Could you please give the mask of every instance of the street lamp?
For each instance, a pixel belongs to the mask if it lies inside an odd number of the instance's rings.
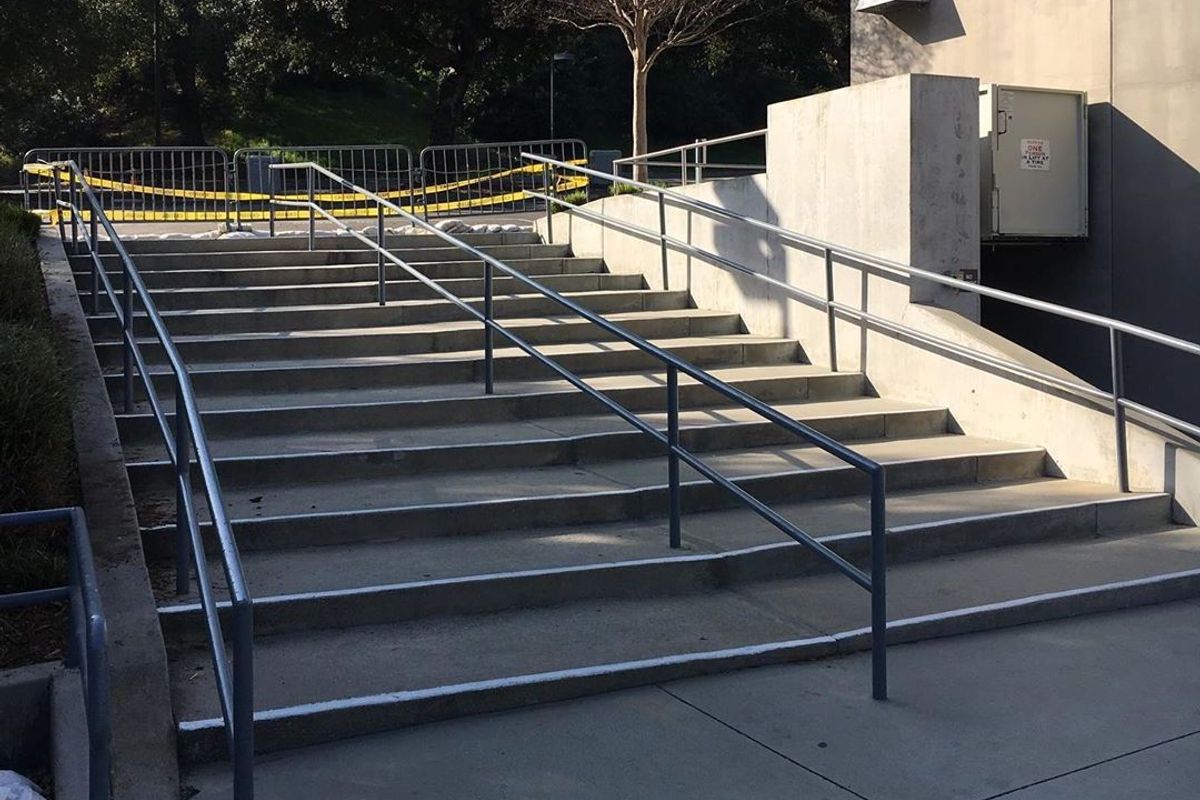
[[[555,139],[555,76],[556,66],[561,63],[565,66],[575,63],[575,54],[568,52],[560,52],[555,54],[551,57],[550,64],[550,139]]]

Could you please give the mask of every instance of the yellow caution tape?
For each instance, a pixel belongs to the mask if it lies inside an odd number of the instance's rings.
[[[268,202],[273,198],[270,194],[247,192],[234,192],[168,188],[98,177],[88,175],[87,182],[95,189],[194,200],[254,202]],[[543,170],[543,165],[532,164],[453,182],[426,187],[384,191],[377,194],[388,200],[414,199],[418,196],[447,192],[521,174],[534,174]],[[361,193],[315,193],[313,199],[318,202],[350,202],[363,199]],[[24,172],[52,179],[56,170],[49,164],[32,163],[24,165]],[[301,195],[275,195],[274,200],[305,201],[309,198],[307,193]],[[585,164],[587,160],[577,159],[566,163],[576,165]],[[59,174],[64,174],[66,170],[58,169]],[[579,181],[580,177],[566,180]]]
[[[224,210],[169,211],[165,210],[112,209],[105,212],[111,222],[154,222],[163,221],[186,222],[208,221],[225,222],[228,218]],[[481,208],[520,201],[526,198],[522,190],[497,195],[403,207],[406,212],[416,215]],[[324,209],[328,214],[336,218],[359,218],[375,216],[378,212],[375,206],[360,205],[352,208]],[[589,180],[583,176],[559,179],[556,190],[562,192],[582,188]],[[273,214],[276,220],[308,219],[309,211],[304,209],[279,209]],[[245,221],[264,221],[271,218],[270,211],[266,209],[240,210],[238,218]],[[57,224],[61,215],[65,221],[69,220],[68,213],[55,209],[30,209],[34,213],[40,214],[52,224]],[[362,195],[350,194],[344,196],[360,202],[364,200]],[[90,211],[84,208],[81,212],[84,221],[90,221]],[[397,216],[397,212],[384,207],[384,216]]]

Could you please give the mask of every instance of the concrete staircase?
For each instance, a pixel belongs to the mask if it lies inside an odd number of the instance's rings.
[[[262,752],[302,746],[401,726],[718,670],[853,651],[867,646],[868,596],[685,467],[683,552],[667,549],[666,461],[658,446],[512,348],[497,350],[497,393],[482,394],[481,328],[416,281],[393,274],[386,308],[375,304],[375,255],[345,239],[323,238],[314,253],[301,240],[129,243],[192,372],[255,599],[257,743]],[[799,343],[744,334],[736,309],[694,309],[686,291],[650,291],[639,276],[609,274],[600,260],[571,257],[566,248],[511,232],[464,238],[598,312],[888,465],[890,548],[889,598],[896,642],[1199,595],[1196,576],[1178,574],[1200,567],[1200,533],[1172,522],[1172,498],[1162,494],[1121,495],[1109,487],[1060,479],[1041,447],[962,436],[949,410],[873,396],[867,378],[807,364]],[[859,564],[869,551],[863,475],[686,379],[681,382],[683,442],[727,475]],[[146,546],[159,587],[183,757],[190,764],[224,757],[224,742],[201,615],[193,599],[171,594],[174,492],[158,432],[144,402],[118,421]],[[506,279],[497,279],[496,313],[513,329],[618,401],[665,429],[665,376],[653,360]],[[479,303],[482,267],[431,237],[391,237],[387,245],[461,296]],[[118,407],[120,350],[114,318],[91,318],[96,347]],[[75,262],[85,309],[89,282],[83,261]],[[166,369],[158,390],[170,402]]]

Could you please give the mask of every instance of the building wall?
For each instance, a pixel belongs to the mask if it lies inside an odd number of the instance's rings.
[[[885,15],[852,14],[852,81],[857,84],[907,72],[975,76],[986,82],[1087,90],[1090,104],[1090,239],[1082,244],[985,248],[982,259],[984,283],[1137,323],[1200,342],[1200,314],[1195,309],[1200,247],[1191,232],[1200,216],[1200,3],[1195,0],[931,0],[926,6],[901,9]],[[1095,382],[1106,383],[1109,368],[1105,335],[1071,324],[985,302],[984,323]],[[1128,388],[1138,399],[1196,420],[1200,415],[1200,365],[1159,348],[1127,345]]]
[[[977,84],[974,79],[906,75],[776,104],[768,109],[767,175],[709,182],[680,189],[687,197],[875,256],[951,270],[975,268],[978,257],[979,194]],[[1015,364],[1076,384],[1072,375],[970,319],[969,298],[936,296],[910,278],[851,257],[836,254],[832,268],[837,302],[872,316],[866,325],[843,311],[834,329],[838,370],[864,372],[872,390],[884,396],[950,408],[955,426],[965,433],[1047,447],[1053,471],[1079,480],[1116,482],[1115,434],[1109,405],[1040,381],[1015,377],[996,362]],[[650,192],[610,197],[552,216],[552,237],[545,219],[537,227],[553,241],[570,243],[576,255],[601,256],[613,272],[642,274],[652,287],[687,288],[700,308],[738,309],[750,333],[796,337],[813,364],[831,364],[829,319],[820,300],[827,290],[824,247],[796,242],[673,200],[666,202],[666,235],[738,263],[736,267],[673,247],[664,266],[658,240],[659,197]],[[1177,453],[1158,431],[1134,421],[1129,426],[1130,478],[1136,489],[1177,489],[1186,520],[1200,516],[1194,478],[1200,457]],[[963,350],[991,358],[987,362],[961,356]]]

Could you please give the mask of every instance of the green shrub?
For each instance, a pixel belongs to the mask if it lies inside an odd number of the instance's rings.
[[[16,204],[5,202],[0,202],[0,234],[12,232],[22,236],[29,241],[35,240],[41,225],[41,220],[37,215],[27,212]]]
[[[581,205],[587,203],[589,200],[588,192],[584,189],[580,189],[561,195],[559,199],[571,205]],[[555,204],[554,213],[566,210],[566,207],[560,204]]]
[[[0,511],[58,506],[72,500],[74,468],[69,387],[58,357],[54,339],[47,327],[0,320],[0,432]]]
[[[623,183],[614,182],[609,185],[609,192],[612,197],[629,194],[637,194],[642,192],[643,190],[635,186]]]
[[[12,323],[39,328],[46,326],[47,318],[42,279],[36,251],[23,233],[0,225],[0,309],[0,322]]]

